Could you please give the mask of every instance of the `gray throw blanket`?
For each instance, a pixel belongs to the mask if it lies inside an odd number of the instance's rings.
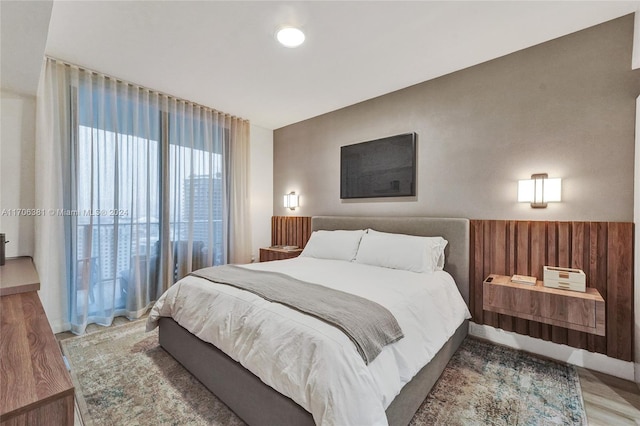
[[[200,269],[189,274],[214,282],[228,285],[251,292],[269,301],[279,303],[322,320],[340,329],[352,340],[366,364],[374,360],[381,351],[383,347],[404,337],[403,333],[394,316],[385,308],[377,303],[358,296],[315,284],[301,281],[282,273],[253,270],[232,265],[224,265]]]

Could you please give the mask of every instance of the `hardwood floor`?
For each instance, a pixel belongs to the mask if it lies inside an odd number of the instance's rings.
[[[582,368],[578,368],[584,402],[588,420],[590,426],[633,425],[640,425],[640,391],[636,383]]]
[[[587,415],[589,426],[607,426],[640,425],[640,390],[636,383],[583,368],[577,368],[579,374],[585,408]],[[76,404],[75,419],[75,426],[84,426]],[[92,324],[87,327],[87,333],[103,330],[103,326]],[[76,335],[69,332],[55,334],[59,341]],[[113,326],[130,322],[126,318],[118,317],[113,321]]]

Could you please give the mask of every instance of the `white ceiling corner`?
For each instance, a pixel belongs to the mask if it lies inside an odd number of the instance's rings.
[[[4,90],[24,95],[35,96],[37,89],[43,58],[52,8],[54,0],[26,1],[17,1],[1,0],[0,5],[0,87]]]

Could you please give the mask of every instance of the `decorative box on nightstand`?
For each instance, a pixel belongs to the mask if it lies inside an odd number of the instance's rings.
[[[586,292],[586,276],[583,270],[571,268],[563,268],[548,266],[544,266],[543,270],[544,284],[545,287],[555,288],[575,291]]]
[[[483,282],[483,310],[553,325],[603,336],[605,335],[605,302],[596,288],[587,288],[585,293],[544,287],[542,281],[537,281],[536,285],[522,284],[515,283],[507,276],[492,274]]]
[[[260,262],[289,259],[297,257],[302,251],[302,249],[288,249],[277,247],[270,247],[266,248],[260,248]]]

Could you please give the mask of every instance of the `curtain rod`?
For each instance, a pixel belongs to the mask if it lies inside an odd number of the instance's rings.
[[[82,71],[88,72],[94,75],[113,80],[119,83],[128,85],[137,89],[147,90],[160,96],[166,97],[182,103],[188,103],[198,107],[203,108],[228,117],[244,121],[249,121],[249,120],[223,112],[211,107],[203,105],[199,103],[180,98],[163,92],[158,90],[153,89],[119,78],[82,66],[71,63],[49,55],[45,55],[45,58],[69,67],[75,68]]]

